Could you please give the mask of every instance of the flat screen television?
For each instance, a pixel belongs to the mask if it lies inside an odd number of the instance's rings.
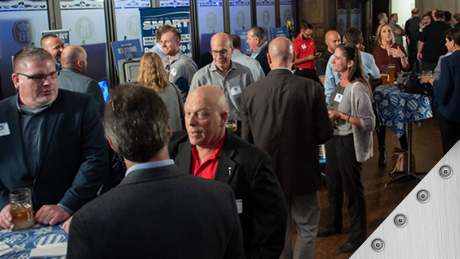
[[[101,80],[103,81],[99,81],[98,83],[100,87],[103,94],[104,100],[107,103],[109,96],[109,90],[107,80]]]

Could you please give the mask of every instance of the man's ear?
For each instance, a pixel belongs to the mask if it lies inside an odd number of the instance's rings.
[[[223,127],[227,126],[226,125],[228,114],[230,112],[226,111],[222,111],[221,114],[221,125],[219,126]]]
[[[270,54],[267,52],[266,56],[267,55],[268,64],[272,64],[272,60]]]
[[[115,149],[111,140],[112,139],[107,138],[108,141],[110,146],[112,149],[113,150],[115,151]]]
[[[169,131],[168,136],[170,139],[172,136],[172,130],[171,125],[167,126],[169,127]]]

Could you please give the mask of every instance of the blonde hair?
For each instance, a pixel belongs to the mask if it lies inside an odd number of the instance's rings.
[[[163,66],[163,63],[161,59],[158,54],[152,52],[148,52],[143,55],[140,61],[139,71],[139,75],[137,79],[138,83],[139,84],[149,88],[153,89],[158,92],[161,90],[162,91],[169,85],[169,81],[168,76]]]
[[[390,30],[391,34],[391,40],[390,45],[393,45],[395,42],[394,34],[389,24],[387,23],[383,24],[382,24],[378,27],[375,39],[375,44],[379,45],[383,44],[381,42],[381,33],[384,26],[388,26]]]

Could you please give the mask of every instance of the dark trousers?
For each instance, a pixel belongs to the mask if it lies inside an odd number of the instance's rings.
[[[353,244],[360,244],[366,240],[367,236],[366,201],[365,200],[363,186],[360,177],[362,168],[362,164],[356,160],[355,150],[353,140],[353,134],[345,136],[333,136],[326,144],[326,169],[327,193],[329,204],[328,220],[326,227],[332,231],[337,232],[342,231],[342,209],[344,201],[344,192],[348,200],[348,210],[350,217],[350,235],[348,241]]]
[[[294,73],[296,75],[311,79],[319,83],[320,83],[320,81],[318,77],[317,72],[315,69],[299,69],[297,67]]]
[[[460,123],[457,123],[447,119],[437,110],[438,122],[440,130],[443,150],[444,156],[460,139]]]
[[[418,42],[419,41],[411,41],[411,42],[408,47],[408,59],[410,67],[410,71],[412,71],[414,68],[415,66],[415,70],[419,73],[421,73],[420,69],[421,71],[420,63],[417,58]]]
[[[376,132],[377,132],[378,144],[379,148],[382,148],[386,146],[385,142],[386,140],[386,131],[387,127],[384,125],[383,125],[379,127]],[[399,139],[401,148],[405,150],[408,150],[408,145],[407,138],[406,134],[403,134]]]

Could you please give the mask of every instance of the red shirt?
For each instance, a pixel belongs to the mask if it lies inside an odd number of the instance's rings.
[[[219,159],[223,144],[225,138],[225,134],[217,149],[200,165],[199,163],[199,159],[197,151],[195,146],[192,147],[192,159],[191,164],[192,162],[191,170],[192,174],[203,178],[210,179],[214,179],[215,174]]]
[[[304,58],[316,53],[317,52],[314,41],[312,37],[305,41],[299,34],[297,38],[294,40],[293,44],[294,52],[295,50],[296,59]],[[295,66],[296,68],[311,69],[315,68],[315,65],[314,60],[312,60]]]

